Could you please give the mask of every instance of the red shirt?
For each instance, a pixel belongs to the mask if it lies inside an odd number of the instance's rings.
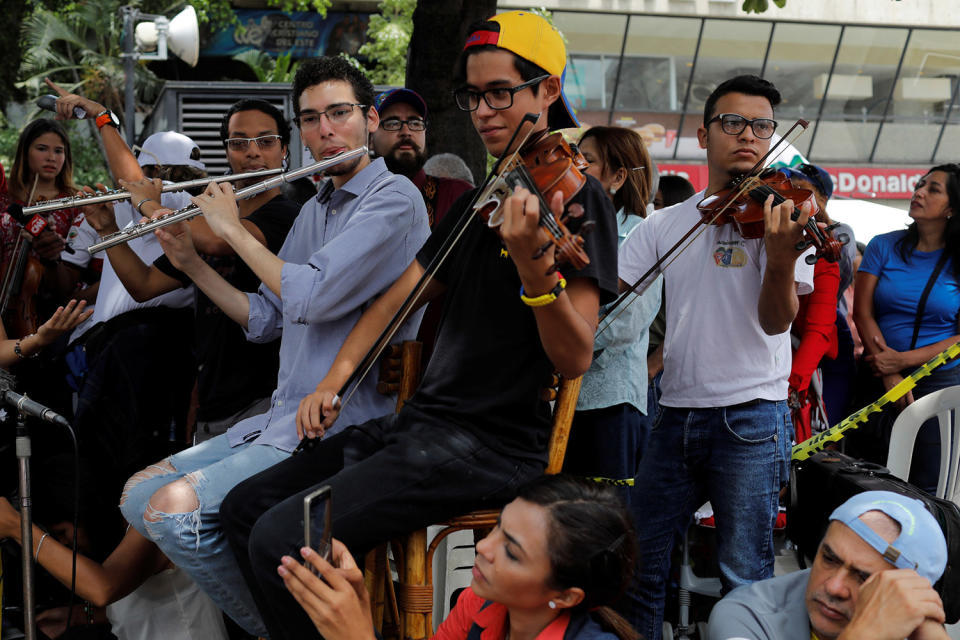
[[[504,640],[507,629],[507,608],[502,604],[491,602],[486,607],[482,607],[487,601],[477,596],[469,587],[460,594],[456,605],[438,629],[432,640],[466,640],[474,625],[482,629],[478,640]],[[569,613],[563,612],[536,636],[536,640],[562,640],[570,620]]]

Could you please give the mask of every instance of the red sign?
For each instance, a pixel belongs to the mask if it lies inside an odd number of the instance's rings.
[[[834,182],[834,196],[848,197],[858,199],[894,199],[907,200],[911,199],[916,182],[927,172],[928,168],[882,168],[860,167],[838,167],[824,166]],[[661,174],[671,174],[680,175],[689,180],[698,191],[707,187],[708,181],[708,171],[706,165],[680,164],[659,164],[658,168]]]

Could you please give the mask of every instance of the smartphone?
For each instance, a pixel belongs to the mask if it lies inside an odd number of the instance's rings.
[[[327,484],[304,497],[304,545],[313,550],[327,561],[331,563],[332,547],[331,487]],[[307,564],[308,568],[313,570],[312,565]]]

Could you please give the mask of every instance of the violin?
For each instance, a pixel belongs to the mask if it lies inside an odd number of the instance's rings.
[[[844,244],[849,241],[847,234],[841,234],[835,239],[830,233],[839,224],[834,224],[822,229],[817,223],[814,217],[820,210],[812,191],[795,186],[784,172],[771,168],[763,171],[756,176],[737,178],[723,189],[703,199],[697,206],[704,223],[716,225],[733,224],[744,239],[758,239],[764,237],[764,204],[770,195],[774,195],[773,206],[779,205],[789,199],[795,204],[790,218],[796,222],[802,214],[802,209],[806,208],[811,214],[803,228],[804,240],[797,244],[796,248],[799,252],[811,246],[815,247],[815,252],[804,259],[809,264],[813,264],[822,257],[829,262],[838,262]]]
[[[519,187],[524,187],[538,197],[540,206],[539,224],[545,236],[545,241],[532,258],[539,259],[553,246],[555,253],[555,263],[547,273],[555,272],[561,264],[567,263],[576,269],[582,269],[591,262],[584,249],[583,235],[591,231],[595,223],[591,221],[583,222],[575,235],[568,230],[567,223],[584,215],[580,205],[571,205],[558,221],[547,204],[560,191],[565,206],[586,185],[586,176],[581,172],[589,165],[579,152],[574,152],[558,131],[529,141],[516,153],[505,159],[500,168],[479,195],[474,210],[489,227],[496,229],[503,223],[503,202]]]
[[[9,335],[22,338],[36,332],[39,325],[36,298],[39,291],[45,268],[37,258],[31,255],[32,238],[26,231],[21,231],[9,260],[3,270],[4,275],[0,297],[0,314]]]

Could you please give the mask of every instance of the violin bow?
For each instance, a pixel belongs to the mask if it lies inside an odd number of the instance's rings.
[[[718,207],[716,212],[708,221],[701,218],[643,274],[611,303],[599,317],[597,336],[601,334],[638,298],[643,295],[655,279],[649,279],[656,272],[662,272],[716,220],[731,207],[734,202],[751,188],[751,179],[756,177],[765,167],[768,162],[774,160],[782,154],[786,147],[777,150],[799,126],[801,129],[789,143],[791,144],[805,131],[809,124],[806,120],[798,119],[784,135],[741,177],[736,189],[731,189],[723,203]],[[667,262],[670,257],[679,248],[681,250]],[[680,248],[695,232],[696,235]],[[632,299],[623,304],[631,295],[635,295]],[[610,317],[618,308],[622,306],[616,314]],[[602,323],[609,317],[607,324]],[[637,291],[641,284],[645,285]]]
[[[338,391],[334,399],[334,405],[341,409],[353,397],[360,385],[416,305],[430,281],[445,261],[461,238],[476,213],[475,208],[494,181],[500,178],[500,172],[505,165],[509,166],[524,146],[533,132],[533,126],[528,130],[519,144],[515,144],[525,124],[537,125],[541,114],[526,113],[513,133],[504,152],[495,164],[462,213],[451,233],[445,240],[393,317],[363,358]]]

